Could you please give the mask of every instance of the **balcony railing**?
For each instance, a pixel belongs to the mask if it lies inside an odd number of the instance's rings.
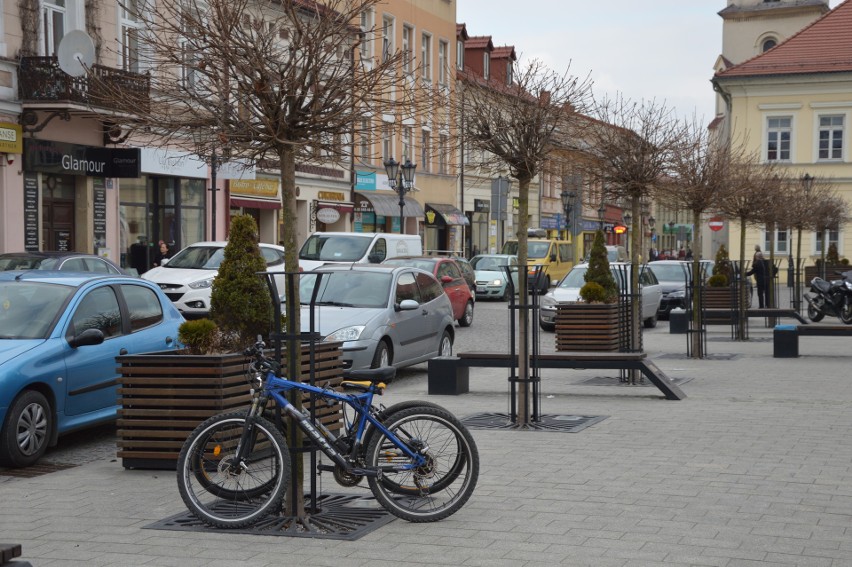
[[[56,57],[23,57],[20,64],[18,80],[20,97],[23,102],[52,102],[69,104],[74,103],[115,111],[132,112],[147,109],[150,95],[150,79],[148,75],[125,71],[96,64],[91,67],[91,76],[73,77],[61,70]]]

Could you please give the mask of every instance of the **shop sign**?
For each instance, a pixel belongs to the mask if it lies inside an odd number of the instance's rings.
[[[202,160],[191,153],[158,148],[141,148],[141,172],[151,174],[190,178],[196,178],[207,179],[208,165]]]
[[[0,122],[0,152],[5,153],[19,154],[23,152],[22,135],[22,129],[20,125],[11,123]]]
[[[324,201],[335,201],[342,202],[346,201],[344,194],[339,192],[325,191],[319,191],[317,198]]]
[[[377,186],[376,172],[362,172],[356,172],[356,182],[355,189],[360,190],[376,190]]]
[[[37,175],[33,173],[25,173],[24,178],[24,243],[26,251],[39,251],[39,231],[38,227],[39,213],[38,180]]]
[[[240,179],[233,179],[229,181],[229,188],[232,196],[241,196],[280,200],[279,191],[279,181],[270,179],[256,179],[252,180]]]
[[[136,178],[140,176],[141,157],[139,148],[107,148],[93,147],[61,142],[31,139],[25,139],[24,144],[24,168],[28,171],[38,171],[46,173],[78,175],[98,177]]]
[[[318,221],[327,224],[332,224],[338,221],[340,217],[339,213],[336,209],[330,208],[322,208],[317,211],[316,217]]]
[[[483,199],[474,199],[474,211],[478,213],[486,213],[490,212],[490,204],[489,200]]]

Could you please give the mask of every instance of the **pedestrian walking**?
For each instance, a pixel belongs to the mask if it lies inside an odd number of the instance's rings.
[[[768,266],[759,245],[755,245],[752,265],[750,270],[746,272],[746,276],[754,276],[755,280],[755,287],[757,292],[759,308],[768,307],[768,289],[769,281]]]

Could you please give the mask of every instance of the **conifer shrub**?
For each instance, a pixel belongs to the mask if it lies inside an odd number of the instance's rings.
[[[254,219],[248,215],[241,215],[233,218],[224,252],[224,257],[212,286],[210,316],[221,331],[224,343],[233,350],[240,350],[254,343],[258,335],[266,336],[270,330],[273,317],[273,308],[267,284],[259,273],[266,271],[266,264],[258,245],[258,230]]]
[[[729,285],[733,275],[733,270],[726,247],[722,244],[717,251],[711,277],[707,280],[707,285],[711,287],[724,287]],[[722,276],[717,278],[714,276]]]
[[[186,321],[180,325],[178,332],[178,339],[186,349],[189,354],[198,355],[210,354],[216,351],[219,343],[219,330],[214,321],[204,318],[203,319],[191,320]]]
[[[587,270],[584,277],[586,283],[579,292],[581,299],[590,303],[594,302],[613,303],[617,301],[618,289],[610,268],[602,230],[598,230],[595,236],[589,257]],[[600,289],[587,285],[594,282]]]

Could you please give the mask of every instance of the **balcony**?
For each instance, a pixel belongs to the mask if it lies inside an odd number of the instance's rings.
[[[57,103],[61,105],[80,105],[90,108],[108,111],[133,113],[148,110],[150,99],[150,77],[146,74],[133,73],[96,64],[91,67],[91,75],[76,77],[70,76],[60,69],[57,58],[53,57],[25,57],[21,59],[18,76],[19,96],[23,103]]]

